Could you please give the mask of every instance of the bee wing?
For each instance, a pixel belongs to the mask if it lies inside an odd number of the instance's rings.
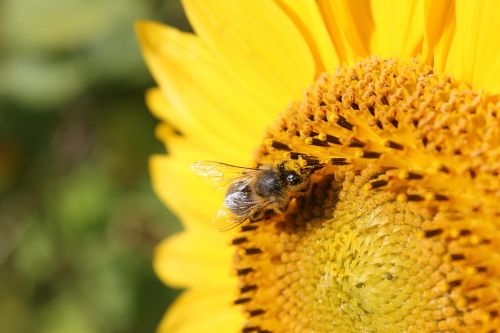
[[[198,161],[191,166],[192,170],[197,174],[206,178],[209,183],[210,183],[218,189],[226,187],[233,182],[250,179],[260,171],[259,169],[242,167],[232,165],[220,162],[210,161]]]
[[[231,212],[227,207],[223,206],[219,210],[214,220],[213,221],[213,225],[220,231],[227,231],[232,229],[238,226],[252,216],[250,214],[243,216],[238,216]]]
[[[248,181],[245,183],[250,183],[253,179],[262,169],[241,167],[219,162],[211,161],[200,161],[192,164],[192,170],[196,173],[204,177],[217,188],[224,188],[238,181]],[[227,231],[236,227],[251,217],[252,215],[268,205],[268,202],[256,202],[252,197],[242,195],[237,197],[233,203],[233,206],[237,207],[238,215],[231,211],[228,207],[224,206],[220,208],[213,222],[214,225],[221,231]]]
[[[240,216],[236,215],[230,210],[225,206],[221,207],[218,212],[213,222],[219,231],[227,231],[232,229],[238,226],[253,216],[257,212],[262,210],[270,205],[270,201],[266,201],[261,203],[249,202],[241,206]]]

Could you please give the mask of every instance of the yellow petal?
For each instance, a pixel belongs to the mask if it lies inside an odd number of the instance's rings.
[[[175,122],[186,135],[201,135],[208,132],[226,142],[232,143],[236,147],[249,150],[251,146],[260,139],[265,127],[285,105],[277,103],[271,99],[269,95],[256,95],[237,82],[231,79],[228,73],[228,67],[219,64],[195,36],[152,22],[138,22],[136,28],[146,61],[160,87],[165,98],[171,106],[166,117]]]
[[[228,245],[228,234],[220,232],[218,230],[210,228],[198,228],[198,229],[180,233],[173,236],[163,241],[156,249],[154,259],[154,269],[158,276],[167,284],[177,288],[197,286],[198,287],[224,287],[231,283],[234,278],[231,274],[231,264],[233,252]]]
[[[192,133],[198,128],[195,122],[182,110],[176,110],[175,108],[166,97],[159,87],[147,89],[145,97],[148,108],[153,115],[159,119],[164,121],[183,133],[187,134]],[[205,134],[206,130],[205,131],[201,134]]]
[[[248,166],[250,163],[253,156],[249,151],[243,151],[237,150],[232,147],[232,143],[221,144],[221,146],[215,147],[202,146],[198,145],[198,142],[189,137],[180,136],[176,136],[169,139],[169,156],[177,162],[182,164],[181,169],[185,165],[190,167],[194,162],[202,160],[221,161],[227,161],[235,165]],[[191,168],[189,170],[190,174],[192,174]]]
[[[327,29],[324,23],[318,6],[316,2],[308,0],[276,0],[276,2],[288,15],[299,29],[307,42],[314,56],[316,64],[316,73],[317,75],[326,70],[332,72],[339,66],[339,58],[332,43]]]
[[[158,196],[181,220],[184,226],[189,229],[201,226],[210,226],[218,210],[223,202],[223,193],[218,193],[212,189],[201,179],[191,171],[190,164],[167,156],[156,155],[151,158],[150,163],[150,170],[154,191]]]
[[[332,40],[341,59],[351,64],[371,54],[387,57],[416,57],[421,50],[423,37],[423,0],[406,1],[390,0],[319,0]]]
[[[360,59],[369,55],[369,44],[373,28],[373,21],[370,10],[369,2],[366,0],[317,0],[320,7],[329,32],[338,54],[342,61],[349,64],[353,64]]]
[[[434,65],[434,69],[443,73],[445,64],[447,58],[455,27],[455,1],[444,1],[426,0],[424,4],[425,27],[422,60],[423,61]]]
[[[160,333],[198,333],[202,332],[217,333],[232,333],[241,332],[244,322],[244,317],[237,307],[231,305],[234,295],[230,292],[231,288],[222,288],[220,289],[214,289],[192,290],[186,292],[178,298],[166,314],[159,326],[157,332]]]
[[[303,91],[314,79],[315,69],[314,59],[306,42],[297,28],[284,12],[272,0],[246,1],[222,0],[209,0],[199,1],[185,0],[183,3],[188,17],[197,34],[207,43],[211,50],[218,55],[235,74],[257,90],[265,94],[270,94],[283,106],[300,96]]]
[[[456,28],[445,68],[456,79],[470,83],[477,89],[484,89],[492,93],[500,93],[500,47],[498,33],[500,30],[500,2],[493,0],[486,0],[482,1],[461,1],[456,3]]]
[[[254,143],[250,142],[245,142],[245,148],[241,148],[242,144],[238,145],[234,144],[232,140],[228,141],[213,133],[209,128],[202,126],[198,126],[192,122],[181,120],[182,112],[176,112],[175,108],[169,103],[161,90],[155,88],[147,91],[146,98],[146,102],[152,113],[172,126],[183,133],[182,137],[176,137],[171,135],[172,131],[167,132],[158,130],[156,135],[160,134],[159,139],[163,140],[168,146],[168,151],[172,154],[173,151],[187,152],[195,149],[197,152],[190,154],[193,158],[193,162],[202,159],[216,160],[238,165],[245,163],[251,158],[251,154],[254,148]],[[182,147],[177,147],[176,144],[179,140]],[[182,149],[186,146],[186,150]],[[175,142],[170,140],[176,140]]]
[[[424,32],[423,0],[407,0],[403,1],[397,0],[373,0],[370,2],[374,28],[370,44],[371,54],[387,57],[395,56],[398,57],[415,57],[421,52]]]

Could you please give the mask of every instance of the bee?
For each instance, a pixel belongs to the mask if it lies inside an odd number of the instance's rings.
[[[251,168],[241,167],[214,161],[199,161],[192,165],[193,171],[219,186],[227,186],[224,203],[217,213],[214,223],[221,231],[227,231],[239,225],[249,219],[258,219],[267,211],[273,211],[277,213],[283,213],[283,209],[287,206],[292,196],[304,191],[308,183],[308,173],[303,169],[292,163],[283,162],[276,166],[272,165],[263,165],[257,168]]]

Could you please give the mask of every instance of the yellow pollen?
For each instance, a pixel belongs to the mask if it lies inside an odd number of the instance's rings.
[[[255,159],[256,164],[274,164],[294,160],[298,168],[313,170],[306,193],[293,196],[283,214],[267,214],[263,219],[246,223],[235,237],[235,271],[241,284],[234,301],[249,318],[241,332],[495,332],[500,325],[500,99],[472,89],[448,77],[437,75],[426,65],[389,59],[368,58],[350,68],[342,67],[333,74],[324,73],[305,93],[303,100],[294,102],[268,131]]]

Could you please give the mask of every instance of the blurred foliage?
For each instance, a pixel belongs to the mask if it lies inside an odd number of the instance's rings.
[[[132,24],[136,19],[156,19],[187,30],[188,25],[178,1],[96,0],[4,0],[0,5],[0,283],[0,332],[78,333],[109,332],[153,332],[169,303],[178,293],[163,285],[154,275],[151,264],[154,247],[159,241],[180,228],[177,220],[152,193],[146,161],[151,154],[164,152],[164,148],[154,137],[155,122],[146,109],[143,98],[145,89],[154,85],[142,60]]]

